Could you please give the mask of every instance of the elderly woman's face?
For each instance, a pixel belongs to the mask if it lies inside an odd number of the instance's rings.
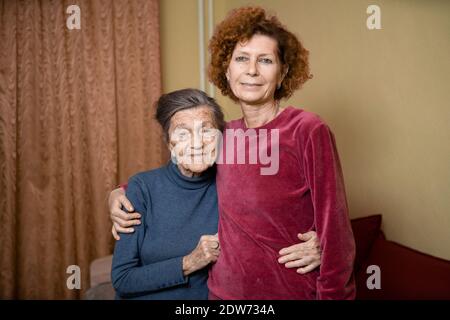
[[[171,152],[173,161],[175,160],[183,173],[200,173],[204,171],[213,164],[216,159],[219,131],[215,126],[212,112],[208,106],[200,106],[193,108],[179,111],[173,115],[170,121],[169,136],[169,148]]]
[[[242,43],[238,43],[234,49],[226,75],[233,94],[242,102],[253,105],[260,105],[269,102],[273,102],[275,90],[282,81],[282,67],[279,60],[278,53],[278,45],[276,40],[268,36],[255,34],[249,41]]]

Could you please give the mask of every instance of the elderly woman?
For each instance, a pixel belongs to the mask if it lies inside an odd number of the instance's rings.
[[[324,121],[318,116],[302,109],[281,106],[279,101],[289,97],[310,78],[308,52],[294,34],[289,31],[274,17],[268,16],[263,8],[247,7],[234,10],[216,28],[214,36],[210,41],[211,62],[209,68],[209,78],[224,94],[239,104],[244,118],[227,123],[226,129],[232,132],[240,132],[259,141],[271,138],[269,146],[259,145],[266,154],[279,153],[275,174],[261,174],[266,163],[259,159],[257,164],[222,163],[217,166],[217,189],[219,200],[219,220],[218,233],[221,250],[219,258],[211,269],[208,285],[212,299],[352,299],[356,296],[353,272],[355,246],[350,224],[341,167],[333,133]],[[294,243],[298,232],[316,231],[320,241],[321,255],[321,267],[306,274],[299,274],[289,268],[297,268],[308,263],[298,246],[282,248]],[[235,152],[243,152],[235,141],[236,135],[224,134],[224,146],[231,145]],[[247,143],[243,149],[247,160],[252,152]],[[285,263],[287,268],[273,262],[281,254],[278,262]],[[126,226],[123,221],[113,218],[115,222]],[[118,211],[116,203],[111,210]]]
[[[217,130],[222,130],[224,126],[223,113],[214,100],[201,91],[190,89],[185,89],[161,96],[157,104],[156,118],[162,127],[173,159],[164,167],[136,174],[128,181],[127,196],[134,206],[142,214],[142,224],[136,227],[135,233],[124,235],[121,240],[116,242],[112,266],[112,280],[118,298],[161,299],[208,299],[207,283],[208,271],[206,267],[217,259],[220,250],[217,237],[218,212],[214,162],[217,152]]]

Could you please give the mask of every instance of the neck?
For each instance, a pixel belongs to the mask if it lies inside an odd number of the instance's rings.
[[[264,104],[256,105],[251,105],[244,102],[239,102],[243,113],[245,123],[248,128],[254,128],[259,127],[264,125],[272,120],[277,117],[282,110],[279,105],[279,101],[270,101]]]
[[[185,168],[179,164],[177,164],[178,167],[180,171],[184,176],[192,178],[193,177],[197,177],[201,175],[201,173],[199,173],[193,172],[188,169]]]

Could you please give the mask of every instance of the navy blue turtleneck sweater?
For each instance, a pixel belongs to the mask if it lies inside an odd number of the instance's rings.
[[[207,283],[208,267],[186,276],[183,275],[182,266],[183,257],[193,251],[202,235],[214,235],[217,231],[218,217],[217,198],[215,178],[215,167],[209,169],[199,177],[188,178],[182,175],[177,166],[170,161],[167,166],[138,174],[129,179],[126,196],[132,203],[136,211],[142,214],[141,225],[135,226],[135,232],[130,234],[121,234],[121,239],[116,242],[112,265],[112,280],[117,299],[208,299]]]

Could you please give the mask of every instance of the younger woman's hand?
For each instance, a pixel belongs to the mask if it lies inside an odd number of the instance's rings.
[[[321,255],[320,242],[317,235],[316,231],[310,231],[303,234],[298,234],[298,238],[303,242],[282,249],[279,251],[280,257],[278,260],[279,263],[285,264],[285,268],[297,268],[297,273],[304,274],[309,272],[320,266],[321,262]]]
[[[125,190],[122,188],[117,188],[111,192],[109,197],[108,202],[110,213],[110,217],[113,223],[112,230],[113,237],[117,240],[120,240],[120,237],[118,233],[131,233],[135,231],[132,226],[141,224],[140,218],[141,216],[138,212],[134,212],[133,213],[134,209],[132,205],[125,195]],[[126,208],[127,212],[122,210],[122,208]]]

